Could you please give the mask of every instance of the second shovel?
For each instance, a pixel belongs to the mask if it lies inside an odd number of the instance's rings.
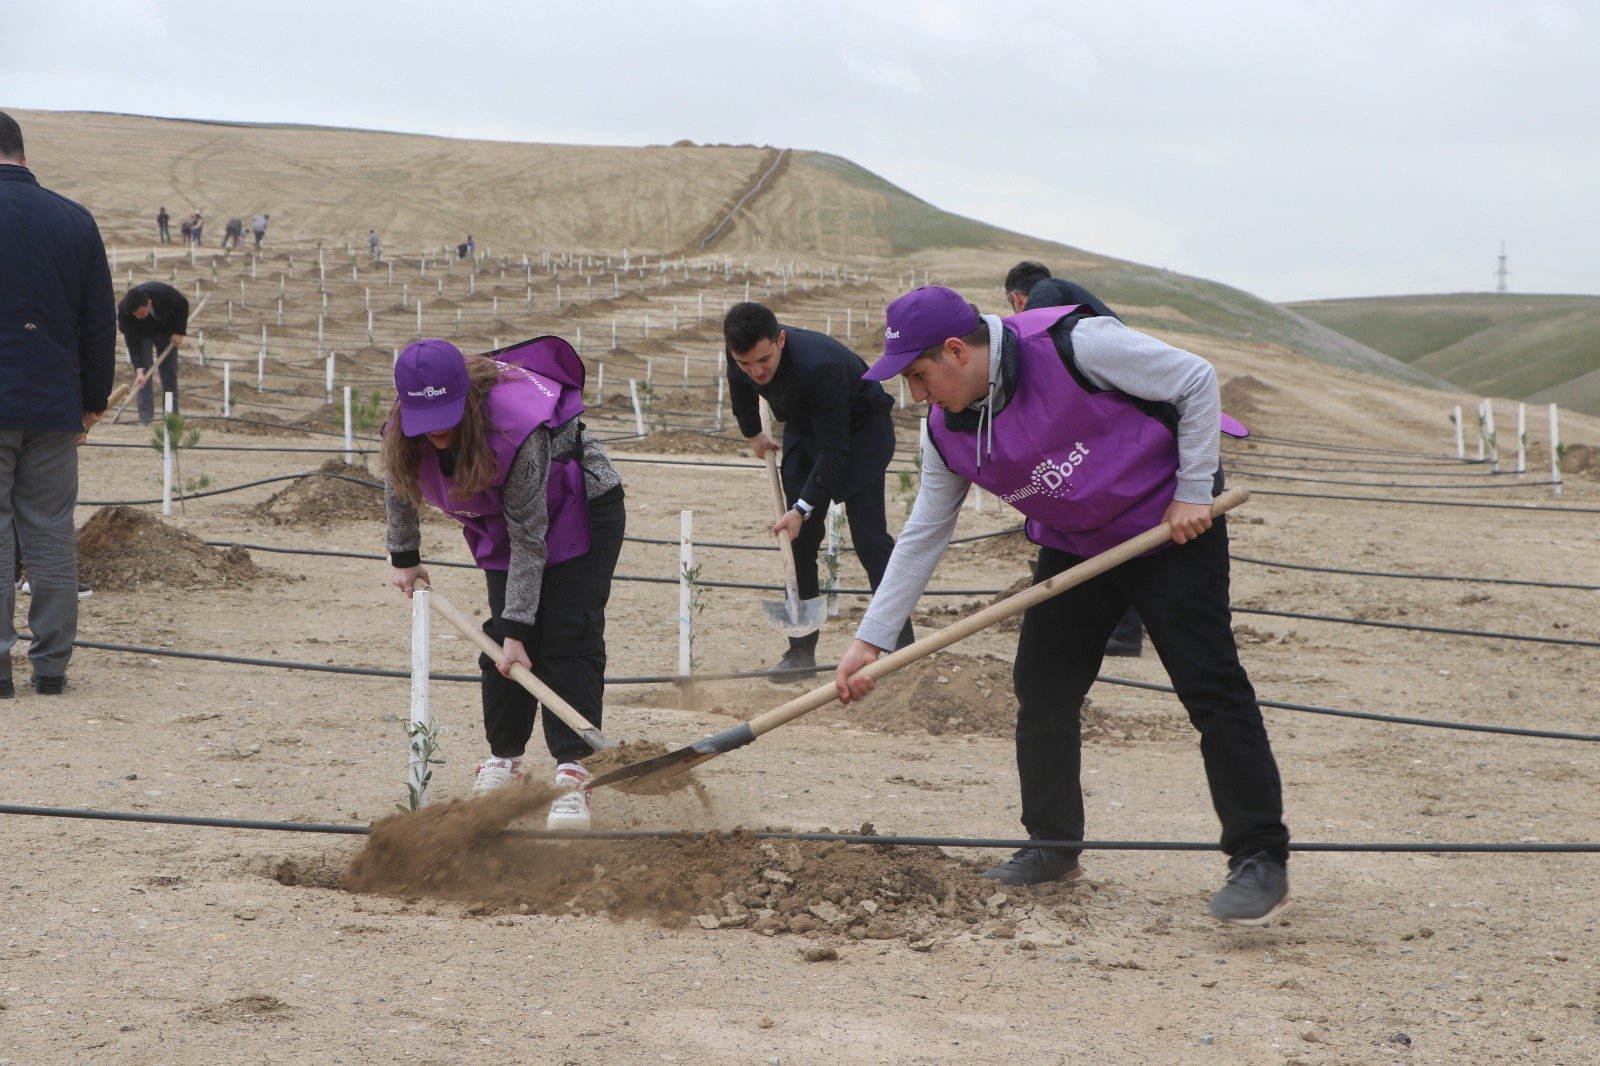
[[[789,637],[802,637],[819,630],[826,616],[826,607],[821,595],[805,600],[799,598],[797,577],[789,533],[785,530],[778,533],[779,550],[783,561],[785,598],[777,601],[762,601],[763,613],[768,622]],[[781,519],[786,511],[785,499],[774,453],[770,451],[765,456],[772,488],[776,519]]]

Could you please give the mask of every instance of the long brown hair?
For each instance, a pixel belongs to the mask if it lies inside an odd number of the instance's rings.
[[[494,427],[489,423],[486,407],[486,394],[499,381],[500,364],[491,359],[468,355],[469,386],[462,418],[456,428],[457,435],[453,449],[456,458],[454,475],[450,480],[450,496],[454,499],[465,499],[489,487],[494,480],[497,464],[488,442]],[[383,459],[386,476],[394,494],[419,508],[423,503],[418,484],[423,447],[433,447],[424,436],[408,437],[401,430],[401,413],[398,398],[391,408],[383,445]]]

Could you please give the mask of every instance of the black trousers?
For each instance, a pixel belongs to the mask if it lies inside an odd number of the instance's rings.
[[[1032,838],[1082,840],[1085,826],[1080,776],[1081,705],[1100,668],[1106,641],[1130,604],[1139,610],[1148,635],[1200,737],[1200,747],[1213,804],[1222,825],[1221,849],[1232,858],[1263,851],[1286,862],[1289,833],[1282,820],[1282,785],[1254,690],[1240,662],[1231,627],[1228,542],[1225,516],[1197,539],[1127,563],[1029,609],[1024,613],[1014,672],[1014,688],[1020,704],[1016,735],[1023,824]],[[1040,548],[1035,581],[1056,575],[1082,559],[1051,548]]]
[[[799,598],[808,599],[819,596],[818,552],[827,530],[827,509],[833,501],[844,505],[853,547],[868,577],[870,589],[877,590],[896,543],[887,530],[885,503],[885,471],[895,449],[893,424],[886,414],[853,435],[850,454],[851,472],[871,471],[864,482],[840,500],[807,500],[815,509],[791,543]],[[789,439],[786,435],[782,476],[787,503],[793,507],[814,461],[816,443],[806,438]],[[790,639],[791,646],[814,651],[820,632]],[[914,630],[908,619],[900,635],[897,648],[914,642]]]
[[[130,362],[135,369],[148,371],[153,361],[165,350],[172,339],[171,335],[158,334],[127,337]],[[174,412],[179,411],[178,374],[178,351],[172,351],[162,362],[157,372],[163,394],[172,392]],[[153,394],[154,382],[148,378],[136,395],[136,404],[140,424],[149,423],[164,404],[156,404]]]
[[[585,555],[546,568],[542,579],[539,608],[531,639],[525,645],[536,675],[596,727],[601,728],[606,660],[605,611],[625,532],[624,492],[620,485],[590,502],[591,548]],[[539,707],[538,701],[515,681],[502,676],[488,656],[480,655],[485,731],[492,755],[508,758],[524,755]],[[576,762],[592,753],[588,743],[547,709],[542,720],[547,749],[557,762]],[[507,572],[485,570],[491,614],[482,629],[497,641],[505,640],[501,619],[505,605]]]

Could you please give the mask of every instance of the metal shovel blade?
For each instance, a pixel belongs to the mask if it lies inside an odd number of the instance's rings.
[[[826,607],[822,596],[805,600],[796,600],[792,613],[789,600],[762,601],[763,613],[769,623],[789,637],[802,637],[817,631],[826,619]]]

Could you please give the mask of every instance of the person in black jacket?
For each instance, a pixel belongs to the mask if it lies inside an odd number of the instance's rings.
[[[819,596],[817,552],[825,533],[827,511],[832,501],[844,504],[854,548],[873,589],[877,588],[895,544],[887,530],[884,497],[885,472],[896,445],[890,411],[895,402],[878,383],[863,379],[867,366],[860,357],[827,334],[780,325],[774,313],[763,305],[747,301],[730,308],[723,323],[731,404],[741,431],[758,459],[781,447],[761,426],[757,396],[765,398],[783,428],[781,474],[789,510],[770,530],[775,537],[781,527],[790,533],[800,599]],[[789,640],[789,650],[772,670],[803,670],[814,666],[818,632]],[[914,640],[909,620],[901,632],[898,647]]]
[[[14,548],[13,529],[26,561],[32,595],[28,618],[34,638],[28,650],[36,692],[61,694],[77,626],[78,594],[74,517],[78,488],[76,447],[79,435],[103,417],[115,370],[115,297],[102,240],[92,215],[79,204],[42,188],[26,164],[21,129],[12,117],[0,111],[0,575],[14,573],[15,560],[6,562],[3,551]],[[16,589],[12,582],[0,580],[0,697],[14,696],[10,652],[17,638],[13,617]]]
[[[163,393],[172,393],[174,410],[178,410],[178,348],[186,336],[190,306],[188,300],[175,288],[161,281],[148,281],[130,289],[118,307],[118,324],[127,345],[130,363],[137,371],[135,382],[139,423],[147,424],[153,419],[154,407],[150,372],[153,361],[171,344],[173,349],[161,363],[158,369]]]
[[[1069,280],[1053,277],[1048,267],[1036,261],[1021,261],[1007,273],[1004,284],[1008,301],[1015,313],[1045,307],[1076,305],[1089,307],[1098,315],[1121,320],[1119,315],[1086,288]],[[1119,657],[1138,657],[1142,656],[1143,634],[1142,621],[1136,608],[1130,606],[1106,643],[1105,655]]]

